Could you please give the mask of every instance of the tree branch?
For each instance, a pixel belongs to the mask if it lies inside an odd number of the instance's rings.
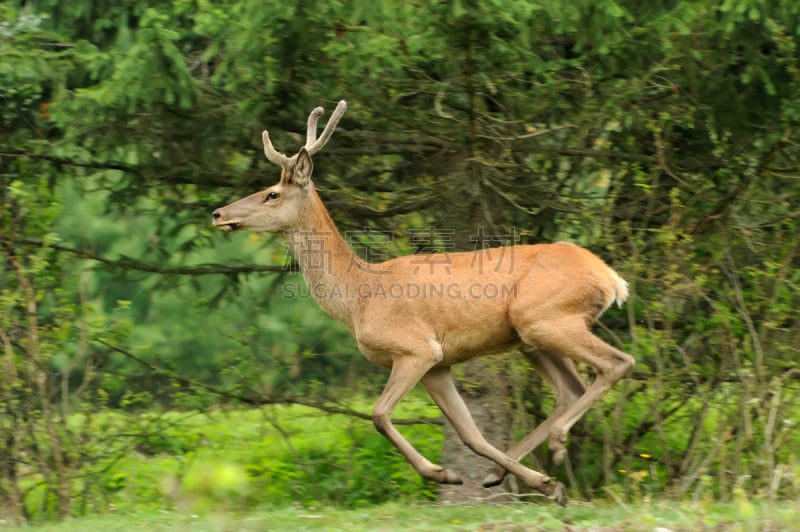
[[[78,161],[36,152],[20,151],[11,151],[9,152],[0,152],[0,157],[29,158],[46,160],[58,164],[69,166],[81,167],[105,170],[118,170],[135,174],[141,174],[141,170],[139,167],[117,162],[92,162]]]
[[[18,240],[19,244],[34,246],[46,246],[58,251],[69,253],[85,259],[92,260],[117,268],[163,274],[178,275],[195,275],[232,274],[262,272],[276,272],[297,271],[297,265],[293,263],[286,265],[251,265],[233,266],[215,263],[209,263],[191,266],[172,267],[141,262],[128,258],[110,259],[85,250],[78,249],[58,244],[47,244],[41,241],[25,240]]]
[[[298,405],[316,409],[327,413],[343,415],[371,421],[372,415],[344,407],[292,397],[278,397],[252,396],[233,392],[221,389],[212,385],[177,375],[168,370],[147,362],[126,349],[112,344],[99,338],[99,343],[124,356],[151,371],[188,386],[202,389],[223,398],[240,402],[254,406],[277,405]],[[392,422],[399,425],[427,424],[440,426],[445,423],[441,417],[431,418],[421,417],[419,418],[397,419]]]

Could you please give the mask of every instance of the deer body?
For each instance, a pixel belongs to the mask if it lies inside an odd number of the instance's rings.
[[[385,435],[425,478],[446,483],[459,483],[458,475],[430,462],[411,446],[391,423],[391,413],[396,404],[417,382],[421,382],[464,441],[474,451],[499,465],[483,482],[487,487],[499,483],[508,470],[531,486],[565,504],[567,499],[563,485],[520,464],[518,460],[547,439],[557,464],[564,458],[567,432],[579,418],[634,366],[633,358],[598,339],[588,328],[613,302],[623,303],[628,294],[627,283],[589,250],[567,243],[524,245],[445,254],[404,256],[381,263],[368,263],[359,258],[340,235],[310,179],[313,166],[310,157],[325,145],[346,107],[341,101],[319,140],[315,139],[320,107],[310,115],[306,146],[290,158],[276,151],[264,131],[265,155],[283,168],[280,183],[213,212],[214,224],[223,231],[246,229],[283,234],[297,261],[312,294],[326,311],[349,328],[367,359],[391,370],[388,382],[373,411],[374,426]],[[528,436],[503,454],[482,437],[453,383],[450,366],[474,357],[509,351],[518,347],[556,392],[556,410]],[[572,361],[586,362],[597,371],[596,381],[586,388]]]

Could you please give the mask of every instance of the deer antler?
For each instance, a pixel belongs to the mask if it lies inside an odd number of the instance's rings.
[[[320,116],[324,113],[324,109],[320,107],[315,108],[310,114],[307,123],[307,127],[305,148],[309,155],[314,155],[320,151],[326,145],[333,133],[339,121],[347,108],[346,101],[341,100],[331,116],[321,136],[317,139],[317,123]],[[264,130],[262,134],[262,139],[264,146],[264,152],[267,159],[271,162],[285,168],[289,168],[293,166],[297,159],[297,154],[289,158],[284,154],[276,150],[272,144],[268,131]]]
[[[321,136],[310,147],[307,142],[317,134],[315,130],[314,135],[308,134],[306,148],[309,154],[313,156],[317,153],[326,145],[337,125],[347,108],[347,104],[345,100],[341,100],[331,116]],[[321,106],[313,111],[309,119],[309,125],[311,125],[313,120],[314,129],[316,129],[316,122],[318,117],[323,111]]]
[[[265,129],[262,133],[262,139],[264,146],[264,152],[266,157],[269,161],[282,167],[283,168],[287,168],[291,167],[296,157],[290,158],[279,152],[274,148],[271,142],[268,131]]]
[[[317,139],[317,123],[319,118],[324,113],[324,109],[321,107],[316,107],[310,114],[307,123],[306,141],[305,146],[308,151],[311,148]]]

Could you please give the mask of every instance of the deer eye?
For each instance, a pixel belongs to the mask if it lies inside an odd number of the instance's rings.
[[[277,192],[273,191],[272,191],[268,193],[264,201],[265,203],[268,201],[277,199],[279,195]]]

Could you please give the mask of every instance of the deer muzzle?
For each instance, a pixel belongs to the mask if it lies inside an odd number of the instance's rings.
[[[222,209],[219,209],[212,212],[212,223],[220,230],[224,232],[230,232],[235,230],[239,228],[239,223],[237,220],[229,219],[227,217]]]

